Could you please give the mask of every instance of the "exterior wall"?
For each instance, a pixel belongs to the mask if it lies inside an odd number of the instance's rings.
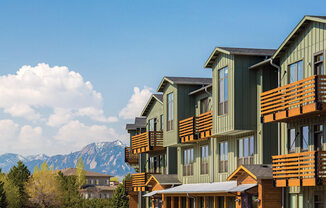
[[[200,101],[203,99],[208,98],[209,102],[209,108],[208,106],[209,111],[213,110],[213,104],[212,93],[211,95],[212,91],[210,89],[209,91],[207,91],[211,94],[210,95],[206,92],[204,91],[200,93],[195,94],[197,95],[193,95],[194,97],[194,102],[195,116],[196,116],[200,115],[201,103]]]
[[[233,80],[234,72],[234,57],[233,55],[221,54],[217,59],[212,69],[212,90],[213,94],[212,96],[214,101],[213,104],[213,134],[220,133],[222,133],[234,130],[234,119],[233,121],[234,104],[233,99],[234,101],[234,87],[233,89],[234,84]],[[228,66],[228,111],[229,113],[224,115],[218,116],[218,97],[219,91],[217,85],[218,87],[218,70],[225,67]]]
[[[92,177],[86,176],[86,184],[98,185],[102,185],[100,186],[105,185],[110,186],[110,177]]]
[[[164,139],[163,144],[164,142],[164,146],[168,146],[177,144],[178,140],[177,141],[178,134],[177,111],[177,107],[176,105],[178,101],[177,90],[177,86],[169,84],[165,89],[164,91],[163,98],[163,108],[164,132],[163,130]],[[174,100],[173,107],[173,117],[174,121],[173,126],[173,130],[171,130],[167,131],[167,95],[171,93],[173,93],[173,102]]]
[[[149,120],[154,119],[156,118],[157,122],[157,131],[161,131],[161,122],[160,117],[163,113],[163,106],[160,102],[156,101],[155,101],[153,105],[151,106],[150,110],[146,116],[146,131],[149,131]]]

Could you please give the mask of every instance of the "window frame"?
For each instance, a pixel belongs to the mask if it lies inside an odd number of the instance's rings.
[[[208,112],[209,112],[209,97],[205,97],[207,98],[200,99],[200,114],[202,114]]]
[[[174,111],[174,102],[173,104],[174,100],[174,92],[169,92],[171,93],[167,94],[167,131],[170,131],[174,129],[173,123],[174,119],[173,115]]]
[[[218,115],[224,115],[228,113],[229,87],[229,67],[227,66],[224,67],[218,70],[218,91]],[[223,78],[221,78],[221,72],[223,72]],[[227,93],[224,92],[226,92],[225,90],[227,87]],[[221,96],[221,92],[223,93]],[[227,71],[227,73],[224,72]],[[222,87],[223,89],[220,88]],[[222,99],[224,100],[221,100]]]
[[[288,153],[295,153],[296,151],[296,142],[297,132],[296,128],[288,128],[288,131],[287,136],[288,134],[287,143],[287,147]],[[291,138],[291,130],[295,131],[294,132],[294,138],[292,142]]]
[[[302,59],[298,60],[297,61],[292,63],[288,65],[288,70],[287,70],[289,75],[288,76],[288,84],[293,83],[297,81],[299,81],[303,79],[304,77],[304,60]],[[295,80],[293,81],[291,81],[291,66],[295,65],[293,66],[295,66]],[[298,71],[298,63],[302,62],[300,63],[302,63],[302,75],[301,79],[299,79],[298,74],[299,74]]]
[[[193,168],[194,160],[194,148],[192,147],[183,150],[183,176],[193,176],[194,174]]]
[[[300,148],[301,152],[308,151],[309,147],[310,135],[310,130],[309,125],[303,125],[305,126],[301,126],[300,129]],[[305,141],[305,134],[304,136],[303,131],[305,127],[308,129],[308,133],[307,137],[308,135],[307,141]],[[306,145],[306,147],[303,146]]]
[[[324,51],[320,51],[318,52],[313,54],[313,66],[314,74],[316,75],[322,75],[326,74],[324,72],[324,62],[325,58]],[[321,65],[323,70],[323,73],[319,74],[317,72],[316,64],[317,65]],[[316,57],[320,56],[320,54],[323,58],[323,59],[319,61],[316,61]]]
[[[209,156],[209,144],[205,144],[200,146],[200,165],[201,163],[200,169],[200,173],[201,175],[208,174],[208,170]],[[204,161],[203,152],[205,155],[206,161]],[[204,149],[204,153],[203,151]]]
[[[249,135],[251,136],[242,137],[237,140],[237,146],[238,152],[237,156],[238,160],[238,166],[244,164],[254,164],[254,156],[256,153],[256,137],[253,135]]]
[[[218,144],[219,148],[218,146],[219,154],[219,173],[229,172],[228,171],[228,142],[226,141],[222,142],[219,142]],[[223,151],[223,152],[221,151],[222,149]]]

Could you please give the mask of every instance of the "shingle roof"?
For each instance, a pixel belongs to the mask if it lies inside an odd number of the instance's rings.
[[[318,18],[325,19],[326,21],[326,16],[319,16],[311,15],[307,15],[305,16]]]
[[[110,175],[104,174],[96,172],[85,170],[85,176],[88,177],[113,177]],[[63,175],[67,176],[71,175],[75,175],[76,174],[76,170],[78,169],[74,168],[65,168],[67,169],[60,170],[63,174]]]
[[[135,120],[134,124],[126,124],[126,130],[136,130],[138,128],[145,128],[146,126],[146,117],[136,117]]]
[[[178,179],[178,178],[177,174],[170,174],[166,175],[158,174],[154,174],[153,177],[155,177],[156,180],[162,185],[166,185],[181,184],[181,183]]]
[[[163,94],[153,94],[153,96],[154,96],[159,100],[162,102],[163,102]]]
[[[167,83],[175,84],[180,85],[204,85],[202,86],[208,85],[212,83],[212,79],[211,78],[193,77],[177,77],[167,76],[163,78],[157,90],[158,92],[162,92]]]
[[[271,56],[277,51],[274,49],[267,49],[249,48],[243,48],[225,47],[216,47],[206,62],[204,66],[204,68],[212,68],[212,67],[216,60],[219,53],[223,53],[237,55],[256,56]]]
[[[150,110],[152,105],[157,101],[162,104],[163,104],[163,94],[152,94],[152,95],[149,99],[142,111],[141,114],[141,116],[147,116],[147,114]]]
[[[268,164],[259,164],[255,165],[243,165],[245,168],[257,177],[257,179],[272,179],[273,177],[273,172],[272,165]]]

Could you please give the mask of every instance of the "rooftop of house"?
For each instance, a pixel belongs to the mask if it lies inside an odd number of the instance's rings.
[[[265,56],[269,57],[273,55],[276,51],[275,49],[268,49],[248,48],[243,48],[225,47],[216,47],[206,62],[204,66],[204,68],[212,68],[219,54],[222,53],[230,55],[236,55],[255,56]]]
[[[138,128],[145,128],[146,126],[146,117],[136,117],[135,120],[134,124],[126,124],[126,130],[136,130]]]
[[[154,176],[155,178],[159,184],[164,185],[180,185],[181,183],[178,179],[178,178],[177,174],[170,174],[166,175],[158,174],[153,174],[153,178]]]
[[[163,92],[163,90],[168,83],[172,84],[181,85],[201,85],[203,86],[208,85],[212,83],[212,78],[193,77],[179,77],[165,76],[162,80],[157,90],[159,92]]]
[[[111,175],[100,173],[92,171],[85,170],[85,176],[88,177],[112,177]],[[65,168],[67,169],[60,170],[65,176],[76,175],[76,172],[77,168]]]

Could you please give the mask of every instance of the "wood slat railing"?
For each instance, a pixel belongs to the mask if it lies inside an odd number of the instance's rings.
[[[203,113],[196,117],[192,117],[179,121],[179,136],[181,143],[191,142],[195,142],[199,139],[205,139],[211,136],[212,128],[212,111],[208,111],[210,112]]]
[[[125,180],[125,191],[126,195],[131,195],[133,193],[132,180]]]
[[[277,187],[296,186],[314,186],[321,183],[326,176],[326,151],[310,151],[308,152],[294,153],[283,155],[272,156],[273,164],[273,178]]]
[[[261,93],[261,114],[265,123],[270,122],[282,120],[293,117],[312,112],[318,110],[320,110],[321,106],[320,104],[326,101],[326,75],[315,75],[310,77],[271,90]]]
[[[144,191],[146,190],[146,186],[145,185],[150,176],[150,174],[144,172],[142,173],[138,173],[132,174],[132,185],[133,191]]]
[[[131,164],[138,164],[138,154],[133,154],[130,147],[125,147],[125,162]]]
[[[163,132],[161,131],[148,131],[141,134],[133,136],[132,139],[132,150],[133,154],[148,152],[152,150],[162,150],[163,146]]]

